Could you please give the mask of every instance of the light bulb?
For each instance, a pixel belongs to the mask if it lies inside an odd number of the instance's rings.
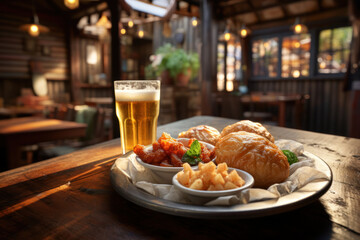
[[[295,33],[301,33],[302,32],[302,28],[301,24],[297,24],[294,28]]]
[[[248,34],[248,31],[246,29],[242,29],[240,32],[241,37],[245,38]]]
[[[198,24],[198,22],[196,18],[194,16],[192,19],[192,24],[195,28]]]
[[[292,75],[293,75],[294,78],[296,78],[300,77],[300,71],[299,70],[295,70]]]
[[[132,28],[134,25],[134,23],[131,19],[128,23],[129,28]]]
[[[141,38],[145,37],[144,36],[144,31],[143,30],[139,30],[138,32],[138,36]]]
[[[126,29],[122,28],[120,31],[122,35],[126,34]]]
[[[79,7],[79,0],[64,0],[64,5],[70,9],[75,9]]]
[[[29,28],[28,32],[31,36],[35,37],[39,36],[39,28],[36,24],[32,24]]]
[[[230,33],[229,34],[228,32],[224,34],[224,39],[227,41],[229,41],[231,36]]]

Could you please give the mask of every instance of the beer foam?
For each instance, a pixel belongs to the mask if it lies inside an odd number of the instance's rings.
[[[142,90],[115,90],[115,95],[116,101],[130,101],[128,100],[135,101],[156,101],[160,100],[160,91],[156,90],[140,89]]]

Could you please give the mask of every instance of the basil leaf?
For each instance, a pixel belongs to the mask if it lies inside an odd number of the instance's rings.
[[[298,162],[298,159],[296,155],[292,151],[288,150],[282,150],[282,151],[287,158],[288,161],[290,165],[294,163]]]
[[[190,164],[191,165],[197,165],[200,161],[201,163],[200,153],[201,155],[201,146],[197,139],[191,145],[189,150],[184,154],[182,158],[182,162],[186,162]]]

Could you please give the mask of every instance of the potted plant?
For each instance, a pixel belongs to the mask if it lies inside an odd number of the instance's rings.
[[[188,82],[192,79],[198,75],[199,65],[199,57],[197,53],[188,53],[183,49],[174,47],[170,44],[165,44],[157,49],[154,56],[153,54],[150,58],[151,62],[146,68],[146,74],[148,78],[160,77],[164,84],[173,84],[180,86],[187,86]]]

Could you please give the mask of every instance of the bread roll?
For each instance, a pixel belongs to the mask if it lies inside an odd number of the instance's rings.
[[[216,164],[226,162],[229,167],[237,168],[245,171],[249,173],[254,177],[255,182],[254,187],[266,188],[273,184],[282,182],[289,177],[289,164],[286,157],[278,147],[267,139],[259,135],[243,131],[231,133],[219,139],[215,146]]]
[[[194,138],[201,141],[206,142],[210,144],[215,146],[216,143],[220,135],[219,131],[213,127],[205,125],[200,125],[191,128],[186,131],[182,132],[178,135],[178,138]]]
[[[247,120],[244,120],[240,121],[231,125],[226,126],[222,131],[220,137],[223,137],[230,133],[240,131],[244,131],[257,134],[262,136],[268,139],[269,141],[274,142],[274,138],[262,124],[255,122],[254,122]]]

